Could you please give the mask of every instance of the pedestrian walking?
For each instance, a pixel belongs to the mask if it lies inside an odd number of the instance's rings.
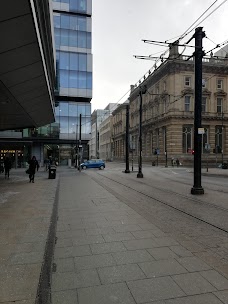
[[[33,156],[31,160],[27,163],[29,163],[29,181],[33,183],[34,183],[34,179],[36,170],[38,163],[35,156]]]
[[[177,157],[176,162],[177,167],[179,167],[180,163],[179,159]]]
[[[172,157],[171,162],[172,168],[174,165],[174,158]]]
[[[11,161],[9,156],[6,156],[4,160],[4,165],[5,175],[5,179],[8,177],[9,180],[9,174],[11,167]]]

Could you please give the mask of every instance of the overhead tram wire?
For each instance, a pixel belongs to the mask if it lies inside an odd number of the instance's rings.
[[[195,29],[191,29],[201,18],[202,17],[206,14],[208,10],[210,10],[212,6],[216,4],[217,1],[218,3],[218,0],[214,1],[200,16],[191,24],[193,25],[190,25],[186,31],[180,36],[178,40],[181,40],[186,36],[193,30]],[[202,22],[201,20],[200,24]],[[196,28],[198,26],[197,24]],[[228,0],[224,0],[226,1]]]
[[[222,5],[228,0],[225,0],[217,7],[208,15],[202,20],[200,22],[197,26],[192,29],[191,29],[197,22],[198,21],[209,11],[212,7],[213,6],[219,1],[217,0],[216,0],[194,21],[180,37],[175,41],[179,41],[178,42],[181,40],[186,36],[193,30],[202,22],[205,20],[213,13]],[[154,41],[154,44],[159,45],[164,45],[168,44],[169,39],[164,42],[158,42]],[[162,57],[167,54],[168,50],[168,49],[160,56]],[[159,60],[159,58],[155,63],[153,67],[151,68],[155,68],[156,65]],[[182,55],[185,50],[183,50],[182,54],[179,55],[179,58]],[[148,40],[144,40],[144,42],[146,41]],[[171,44],[170,42],[169,46]],[[190,59],[189,57],[188,61]],[[188,44],[187,42],[186,44]]]
[[[228,39],[223,42],[218,44],[217,43],[215,47],[210,50],[204,53],[206,54],[210,53],[214,50],[222,46],[227,44],[228,43]]]
[[[158,44],[156,45],[163,46],[161,45],[166,46],[170,40],[177,38],[179,38],[175,41],[177,41],[181,40],[196,28],[198,27],[198,25],[204,21],[209,17],[219,8],[226,2],[228,1],[226,0],[225,0],[218,6],[208,15],[202,20],[193,28],[192,27],[213,7],[218,1],[219,0],[216,0],[194,21],[182,35],[174,37],[174,38],[166,40],[165,42],[160,42],[160,45],[158,41]],[[153,67],[152,68],[156,65],[157,62],[163,58],[164,60],[163,56],[166,55],[169,49],[168,49],[164,51],[164,53],[159,57],[158,57]],[[119,100],[116,104],[118,104],[130,91],[129,89]],[[181,46],[185,46],[186,49],[187,45],[179,45]],[[191,56],[186,60],[188,60],[193,57]],[[183,52],[178,56],[179,58],[183,53]],[[152,56],[151,55],[147,56],[152,58]],[[145,39],[144,43],[146,41]],[[169,45],[171,44],[170,42]],[[187,46],[190,47],[192,46]],[[159,51],[158,53],[160,53]],[[111,110],[110,111],[111,113]]]

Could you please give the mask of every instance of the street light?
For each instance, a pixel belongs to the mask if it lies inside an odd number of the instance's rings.
[[[165,126],[165,167],[168,167],[168,162],[167,147],[167,129]]]
[[[222,148],[221,146],[222,150],[221,148],[222,156],[222,166],[223,164],[223,159],[224,155],[223,152],[224,154],[223,150],[224,144],[223,146],[224,134],[223,130],[224,128],[223,124],[224,114],[222,109]]]
[[[143,178],[142,167],[142,95],[146,93],[146,86],[143,86],[141,87],[140,88],[139,96],[140,98],[139,118],[139,160],[138,169],[137,178]]]

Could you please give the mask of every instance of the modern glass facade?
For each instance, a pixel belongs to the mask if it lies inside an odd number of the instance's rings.
[[[59,104],[56,108],[56,120],[59,124],[60,128],[59,133],[59,139],[72,139],[79,138],[79,131],[80,123],[79,119],[82,114],[81,129],[81,139],[90,139],[91,127],[91,105],[87,103],[59,102]]]
[[[91,0],[72,0],[66,1],[53,1],[54,13],[54,29],[57,65],[58,81],[58,94],[61,96],[74,96],[91,99],[92,97],[92,65],[91,42],[91,31],[92,27],[91,22]]]
[[[35,155],[42,165],[45,158],[50,156],[61,164],[67,165],[69,161],[75,162],[77,152],[76,145],[77,147],[81,131],[81,139],[83,158],[87,158],[89,154],[87,144],[91,135],[91,106],[90,102],[92,98],[92,64],[91,41],[91,30],[92,0],[53,0],[53,15],[54,35],[56,55],[56,68],[55,113],[55,122],[39,128],[24,129],[20,134],[20,140],[29,143],[27,144],[30,148],[31,155]],[[80,127],[80,114],[81,116],[81,129]],[[11,149],[16,149],[13,145]]]

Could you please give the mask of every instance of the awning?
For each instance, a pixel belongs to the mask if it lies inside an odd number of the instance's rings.
[[[22,129],[28,127],[36,127],[44,125],[54,121],[54,87],[55,75],[51,24],[52,12],[49,6],[49,1],[22,0],[18,1],[12,0],[7,0],[0,3],[0,31],[1,35],[0,52],[0,130],[17,129]],[[43,20],[46,20],[44,24]]]

